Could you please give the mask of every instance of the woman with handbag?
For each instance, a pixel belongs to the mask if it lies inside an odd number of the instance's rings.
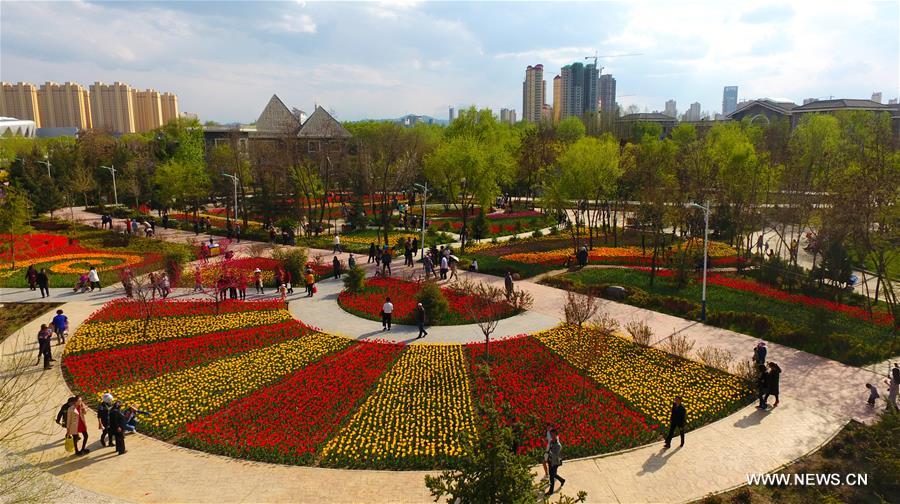
[[[81,456],[91,452],[86,447],[88,439],[87,425],[85,419],[85,414],[86,408],[80,396],[76,396],[75,402],[68,408],[67,415],[67,435],[71,437],[74,443],[75,450],[74,455]],[[80,438],[83,442],[79,451],[77,444]]]

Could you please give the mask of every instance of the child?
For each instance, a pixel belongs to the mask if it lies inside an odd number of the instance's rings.
[[[869,395],[867,403],[870,408],[874,408],[876,401],[879,397],[879,394],[876,387],[869,383],[864,384],[868,390],[869,388]]]

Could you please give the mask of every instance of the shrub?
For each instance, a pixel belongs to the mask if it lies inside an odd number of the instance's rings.
[[[442,319],[449,309],[449,303],[440,288],[435,281],[424,281],[415,297],[417,301],[423,304],[426,312],[427,320],[433,321]]]
[[[684,335],[673,333],[662,346],[665,351],[682,358],[687,358],[689,353],[693,349],[695,342],[690,340]]]
[[[357,293],[363,290],[365,286],[365,271],[357,265],[355,265],[349,269],[343,279],[344,289],[353,293]]]
[[[171,285],[177,285],[183,270],[185,264],[192,259],[187,251],[179,250],[166,252],[164,255],[164,268],[170,280]]]
[[[549,235],[554,236],[558,235],[560,232],[558,226],[552,226],[549,231]]]
[[[307,249],[300,247],[278,247],[273,252],[272,257],[280,262],[285,271],[290,273],[295,283],[299,283],[300,279],[304,278],[303,274],[307,261]]]
[[[710,346],[708,347],[703,347],[697,351],[697,356],[701,362],[711,367],[727,371],[730,367],[733,357],[732,353],[726,350]]]
[[[645,346],[649,346],[651,342],[653,334],[652,330],[645,321],[635,321],[628,322],[624,327],[635,343]]]
[[[536,229],[532,234],[532,237],[535,238],[539,238],[543,236],[543,234],[541,230],[540,229]]]

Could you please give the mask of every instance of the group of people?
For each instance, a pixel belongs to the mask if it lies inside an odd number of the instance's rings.
[[[33,291],[39,288],[42,298],[49,297],[49,277],[46,269],[42,269],[39,271],[31,264],[26,271],[26,279],[29,285],[30,290]]]
[[[758,401],[757,409],[764,410],[769,408],[768,401],[769,397],[774,397],[775,401],[771,408],[778,407],[779,401],[780,375],[782,371],[779,365],[774,362],[766,362],[767,353],[768,351],[765,341],[761,341],[754,347],[752,360],[756,373],[756,382]]]
[[[52,368],[51,362],[55,362],[52,356],[51,348],[53,335],[57,336],[57,344],[61,344],[65,343],[68,333],[68,318],[60,308],[49,324],[41,324],[37,337],[38,341],[38,354],[35,366],[40,365],[42,358],[45,370]]]
[[[889,372],[884,382],[887,387],[887,397],[884,399],[886,403],[886,410],[891,410],[896,411],[900,410],[898,406],[898,392],[900,392],[900,363],[895,362]],[[869,392],[867,403],[870,408],[874,408],[876,403],[880,396],[877,386],[870,383],[866,383],[866,387]]]
[[[81,274],[73,287],[73,292],[78,292],[83,293],[89,290],[92,292],[95,290],[102,291],[102,286],[100,280],[99,273],[94,266],[91,266],[87,272]],[[49,296],[49,291],[46,295]]]
[[[98,428],[102,431],[100,441],[103,447],[114,446],[119,455],[126,454],[125,439],[125,433],[135,433],[138,421],[138,415],[144,414],[149,416],[149,412],[143,411],[134,406],[124,406],[109,393],[104,393],[97,409],[98,421]],[[71,446],[75,456],[83,456],[91,451],[86,447],[89,437],[86,418],[87,408],[81,397],[77,395],[71,397],[60,407],[55,420],[57,424],[66,429],[67,445]],[[80,440],[82,447],[77,446]]]

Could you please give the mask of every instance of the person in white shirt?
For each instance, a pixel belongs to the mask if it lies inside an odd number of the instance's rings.
[[[392,314],[394,307],[391,301],[390,297],[387,297],[385,302],[383,305],[381,314],[382,316],[383,330],[391,331]]]
[[[335,233],[333,240],[333,253],[340,254],[341,252],[341,247],[340,238],[339,234]]]
[[[449,268],[448,259],[446,255],[442,257],[440,263],[440,279],[444,280],[447,279],[447,272]]]
[[[95,288],[102,292],[102,287],[100,281],[99,275],[95,267],[91,266],[88,273],[88,279],[90,283],[91,287],[90,291],[94,291]]]

